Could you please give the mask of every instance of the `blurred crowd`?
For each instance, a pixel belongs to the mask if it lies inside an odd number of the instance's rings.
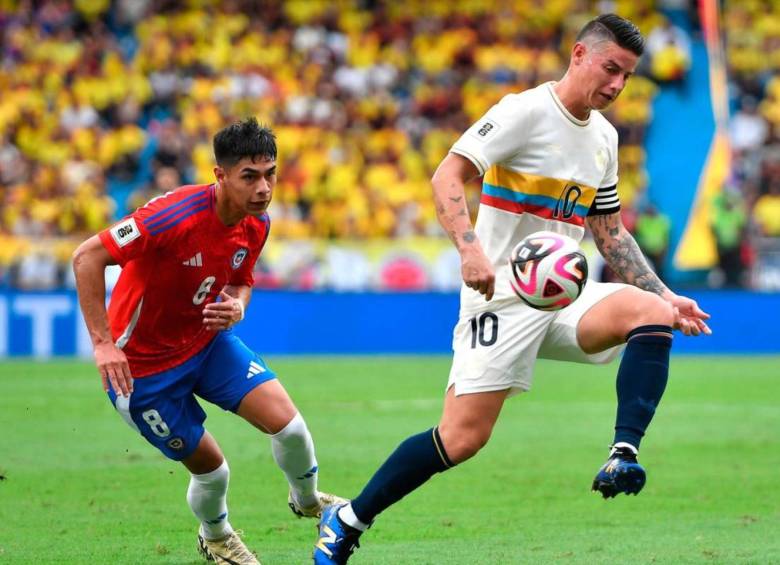
[[[0,271],[3,283],[22,288],[46,288],[69,283],[68,256],[79,241],[156,195],[186,183],[212,182],[211,136],[228,122],[251,114],[274,127],[279,148],[279,180],[272,207],[273,245],[282,241],[293,254],[298,242],[327,240],[351,242],[443,236],[435,217],[429,182],[435,168],[459,134],[504,95],[562,77],[575,33],[595,15],[609,8],[634,21],[648,35],[648,57],[608,116],[620,132],[620,190],[627,223],[661,267],[668,243],[669,221],[647,202],[644,139],[657,83],[683,82],[690,63],[689,39],[646,0],[603,2],[563,0],[383,2],[379,1],[119,0],[0,0],[0,188]],[[744,89],[737,139],[747,156],[758,143],[768,159],[743,159],[745,194],[756,194],[749,207],[767,233],[778,233],[780,169],[768,156],[780,149],[771,127],[780,116],[780,84],[753,80],[759,67],[780,59],[731,57]],[[299,269],[279,274],[261,263],[258,279],[271,286],[304,286]],[[477,212],[479,183],[469,187],[470,210]],[[777,45],[778,37],[767,28],[766,46]],[[753,12],[733,9],[728,17],[746,17]],[[766,133],[756,132],[755,119],[761,120]]]
[[[780,288],[780,281],[747,281],[748,270],[758,259],[775,268],[766,272],[780,272],[780,73],[780,4],[768,0],[727,1],[724,14],[726,33],[726,60],[730,77],[731,115],[729,134],[732,150],[732,177],[714,202],[713,227],[720,257],[720,282],[730,286],[754,285]],[[753,276],[762,276],[760,271]]]

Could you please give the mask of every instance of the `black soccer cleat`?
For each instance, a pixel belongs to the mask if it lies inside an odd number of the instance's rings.
[[[613,449],[607,461],[599,470],[592,484],[592,490],[600,492],[605,499],[612,498],[621,493],[637,495],[645,485],[646,479],[645,469],[637,461],[637,454],[629,447],[620,446]]]

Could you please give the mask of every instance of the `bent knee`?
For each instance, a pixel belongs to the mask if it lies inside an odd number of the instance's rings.
[[[652,325],[657,325],[672,326],[674,322],[674,309],[672,305],[658,295],[638,289],[636,289],[627,297],[625,311],[622,317],[625,322],[623,325],[623,337],[635,329],[643,326]]]
[[[460,463],[476,455],[488,442],[491,434],[489,430],[485,431],[481,430],[458,430],[451,428],[443,428],[440,426],[439,430],[446,453],[450,460],[456,464]]]

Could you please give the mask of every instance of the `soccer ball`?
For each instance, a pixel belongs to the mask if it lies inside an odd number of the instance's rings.
[[[587,261],[577,242],[568,236],[548,231],[540,231],[531,234],[518,243],[510,255],[509,262],[512,273],[510,283],[517,296],[527,304],[537,310],[554,311],[566,307],[579,297],[587,280],[588,272]]]

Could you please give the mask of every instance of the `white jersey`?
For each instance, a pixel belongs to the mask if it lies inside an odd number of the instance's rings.
[[[511,250],[525,236],[538,230],[547,230],[568,235],[579,242],[583,237],[585,216],[619,211],[617,191],[618,139],[616,130],[599,112],[592,110],[587,121],[576,119],[560,102],[550,82],[520,93],[507,95],[461,136],[450,150],[469,159],[484,176],[481,200],[475,231],[487,256],[496,270],[495,302],[515,297],[509,284],[508,261]],[[461,294],[461,314],[484,308],[484,298],[464,285]]]

